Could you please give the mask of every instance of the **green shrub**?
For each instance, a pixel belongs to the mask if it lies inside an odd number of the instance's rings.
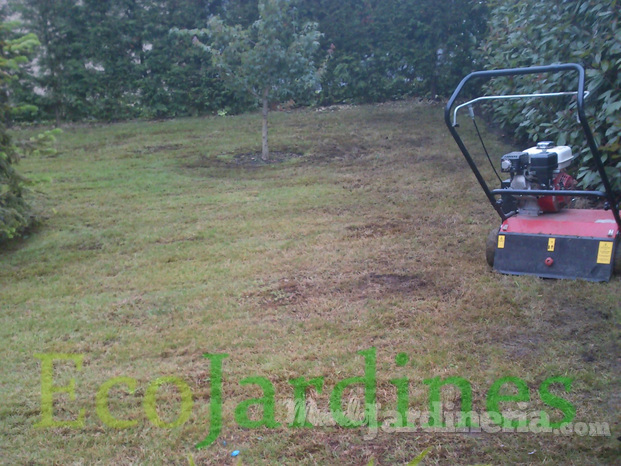
[[[606,166],[607,173],[615,191],[621,194],[621,24],[621,2],[614,0],[544,0],[536,2],[521,0],[507,0],[493,2],[489,24],[489,35],[481,49],[489,69],[520,67],[570,62],[581,63],[587,71],[587,88],[590,94],[585,103],[590,125]],[[493,105],[494,117],[507,129],[513,132],[517,141],[548,139],[571,146],[582,155],[577,177],[584,188],[602,189],[601,181],[581,131],[575,119],[575,101],[564,97],[544,101],[539,107],[531,102],[520,104],[512,100]],[[524,93],[577,89],[576,78],[570,74],[564,75],[537,76],[533,79],[498,79],[489,83],[489,93]]]
[[[29,223],[31,210],[23,198],[23,187],[24,179],[15,171],[14,166],[18,160],[18,152],[9,135],[5,124],[15,107],[10,105],[8,88],[15,77],[21,64],[27,61],[26,54],[30,52],[38,45],[38,41],[34,35],[16,36],[13,31],[17,27],[17,23],[11,22],[0,23],[0,241],[11,238]]]

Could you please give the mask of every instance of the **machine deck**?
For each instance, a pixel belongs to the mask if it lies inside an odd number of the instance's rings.
[[[502,273],[521,275],[534,275],[547,278],[559,278],[582,279],[592,281],[608,281],[612,275],[616,250],[619,246],[619,228],[611,211],[568,209],[560,212],[542,215],[535,217],[518,214],[505,220],[500,229],[494,259],[494,269]]]

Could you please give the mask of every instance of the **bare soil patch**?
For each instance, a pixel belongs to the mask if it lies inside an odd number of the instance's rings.
[[[291,160],[299,159],[304,157],[304,154],[286,151],[271,151],[268,160],[263,160],[260,153],[254,152],[244,153],[235,155],[232,162],[234,166],[251,167],[258,167],[282,163]]]
[[[240,168],[247,168],[252,169],[281,164],[289,161],[302,159],[306,156],[300,152],[282,151],[271,151],[270,156],[268,160],[263,160],[260,152],[248,152],[231,155],[225,154],[219,156],[203,155],[199,156],[195,161],[185,165],[185,168],[193,169],[200,168],[227,168],[231,169]]]

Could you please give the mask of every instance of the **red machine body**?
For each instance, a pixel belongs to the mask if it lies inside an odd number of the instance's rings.
[[[614,240],[619,233],[619,228],[615,221],[611,211],[584,209],[566,209],[551,215],[532,216],[524,215],[517,215],[509,218],[502,223],[499,233],[508,232],[513,233],[536,234],[559,236],[573,236]]]

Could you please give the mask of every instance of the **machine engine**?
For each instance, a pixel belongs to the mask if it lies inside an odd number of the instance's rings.
[[[555,146],[551,141],[544,141],[522,152],[512,152],[501,156],[501,171],[510,174],[510,178],[502,182],[501,188],[521,190],[548,190],[555,191],[570,190],[575,188],[576,182],[565,170],[574,159],[570,146]],[[503,204],[503,212],[508,213],[517,209],[521,213],[535,216],[545,212],[557,212],[570,203],[571,197],[560,195],[540,196],[522,196],[518,197],[507,194],[502,196]]]

